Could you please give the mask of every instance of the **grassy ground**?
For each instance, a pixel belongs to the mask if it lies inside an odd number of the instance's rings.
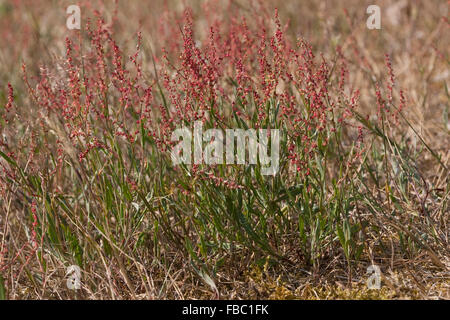
[[[0,1],[0,217],[0,299],[403,299],[450,299],[449,212],[449,43],[448,3],[444,1],[376,1],[381,9],[381,30],[366,28],[368,1],[185,1],[81,1],[81,30],[68,30],[66,9],[72,1],[4,1]],[[261,165],[173,165],[170,155],[172,131],[184,126],[192,128],[195,120],[202,120],[204,129],[271,128],[281,132],[279,171],[274,177],[261,174]],[[68,290],[66,269],[73,264],[81,268],[81,290]],[[381,289],[367,289],[368,266],[377,265],[381,270]]]

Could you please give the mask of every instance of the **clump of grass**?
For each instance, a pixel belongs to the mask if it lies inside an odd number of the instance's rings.
[[[411,261],[423,257],[445,280],[448,263],[448,172],[446,159],[430,146],[404,114],[409,104],[404,90],[398,89],[392,60],[386,55],[382,77],[367,69],[372,81],[368,88],[356,89],[350,82],[352,55],[338,45],[321,55],[308,41],[289,37],[276,9],[270,18],[258,15],[259,8],[251,7],[247,18],[218,17],[205,34],[197,35],[193,11],[187,8],[177,19],[183,26],[169,31],[161,40],[167,48],[151,48],[145,45],[145,34],[136,33],[134,50],[122,50],[114,29],[99,13],[86,24],[86,29],[65,39],[65,55],[56,58],[35,77],[23,65],[23,85],[29,98],[18,96],[13,86],[9,85],[1,115],[0,183],[3,209],[2,225],[0,297],[109,298],[265,297],[277,299],[314,298],[391,298],[400,296],[390,286],[377,293],[361,289],[361,270],[372,263],[395,268],[395,261]],[[201,119],[205,128],[279,128],[281,135],[279,172],[273,176],[261,175],[261,165],[173,165],[170,156],[172,131]],[[75,263],[83,270],[83,289],[75,294],[64,287],[64,268]],[[427,153],[438,168],[439,184],[431,187],[418,163],[418,157]],[[232,292],[239,289],[238,279],[255,281],[257,295]],[[402,135],[404,127],[413,130],[419,146],[412,148]],[[294,286],[298,272],[311,287]],[[324,281],[344,281],[343,288],[320,284]],[[374,106],[366,117],[362,111],[365,100]],[[423,298],[428,290],[414,277]],[[243,277],[242,271],[250,265],[255,269]],[[29,291],[17,293],[19,283]],[[209,19],[215,18],[213,11],[206,11]],[[61,274],[55,281],[55,269]]]

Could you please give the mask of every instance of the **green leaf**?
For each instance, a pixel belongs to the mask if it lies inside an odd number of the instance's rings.
[[[0,275],[0,300],[6,300],[6,290],[4,284],[4,280],[1,274]]]

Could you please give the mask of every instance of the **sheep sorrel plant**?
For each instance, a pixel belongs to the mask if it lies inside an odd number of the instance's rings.
[[[448,159],[429,145],[406,114],[411,102],[406,90],[399,88],[391,55],[382,56],[385,64],[374,69],[371,58],[359,49],[353,34],[346,43],[319,48],[311,40],[292,35],[290,24],[276,8],[254,2],[243,9],[232,1],[226,7],[226,14],[216,6],[226,6],[210,0],[202,6],[172,10],[165,6],[155,29],[145,22],[126,35],[119,10],[129,10],[116,2],[113,10],[84,3],[82,29],[69,31],[62,35],[64,46],[38,61],[24,58],[20,78],[9,81],[2,97],[0,128],[0,209],[0,298],[210,298],[299,298],[318,297],[318,293],[308,293],[313,283],[325,297],[330,285],[345,279],[345,286],[365,298],[402,297],[426,297],[432,290],[412,275],[419,289],[411,290],[392,279],[409,267],[400,268],[401,262],[422,260],[427,269],[448,280]],[[381,266],[389,290],[371,291],[365,288],[366,270],[369,265]],[[431,185],[420,159],[424,155],[437,167],[435,185]],[[78,291],[65,280],[67,267],[77,273]],[[416,146],[405,138],[405,131],[412,131]]]

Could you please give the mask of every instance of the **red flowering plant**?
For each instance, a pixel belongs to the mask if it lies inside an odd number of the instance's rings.
[[[374,85],[373,100],[377,106],[375,122],[359,113],[360,90],[349,86],[349,59],[338,45],[331,54],[317,52],[308,41],[287,36],[288,24],[283,25],[278,12],[259,14],[255,6],[244,16],[234,5],[229,8],[231,14],[226,17],[205,6],[208,25],[198,34],[192,10],[186,8],[181,16],[166,11],[160,22],[161,46],[146,46],[146,34],[142,30],[134,36],[136,49],[130,52],[122,49],[112,26],[96,10],[82,30],[65,38],[65,56],[54,59],[53,66],[42,66],[38,75],[31,76],[23,64],[23,79],[29,94],[31,110],[23,110],[15,100],[13,87],[8,85],[1,130],[9,139],[0,140],[1,191],[5,198],[13,199],[32,219],[25,255],[20,250],[16,256],[34,256],[42,270],[51,257],[95,271],[95,261],[103,261],[105,272],[119,275],[129,295],[136,298],[137,288],[148,286],[135,278],[146,279],[142,271],[163,255],[189,257],[195,271],[205,279],[239,252],[259,263],[265,259],[310,268],[317,274],[322,266],[343,254],[351,278],[352,262],[371,258],[370,240],[377,239],[387,220],[404,241],[417,240],[412,231],[400,227],[404,218],[395,219],[387,214],[392,206],[403,212],[396,199],[402,195],[391,186],[405,181],[394,172],[394,165],[408,167],[412,159],[398,160],[406,151],[387,130],[400,120],[406,101],[403,91],[396,92],[392,64],[386,55],[388,80]],[[194,130],[197,122],[205,129],[276,129],[280,138],[277,171],[272,175],[262,175],[261,159],[253,164],[191,162],[174,165],[172,151],[175,145],[172,134],[178,129]],[[2,247],[1,271],[13,267],[16,260]],[[422,245],[439,247],[443,244],[435,238]],[[378,175],[372,167],[384,163],[384,172]],[[426,221],[421,219],[413,228],[425,230]],[[380,191],[377,197],[370,192],[374,186]]]

